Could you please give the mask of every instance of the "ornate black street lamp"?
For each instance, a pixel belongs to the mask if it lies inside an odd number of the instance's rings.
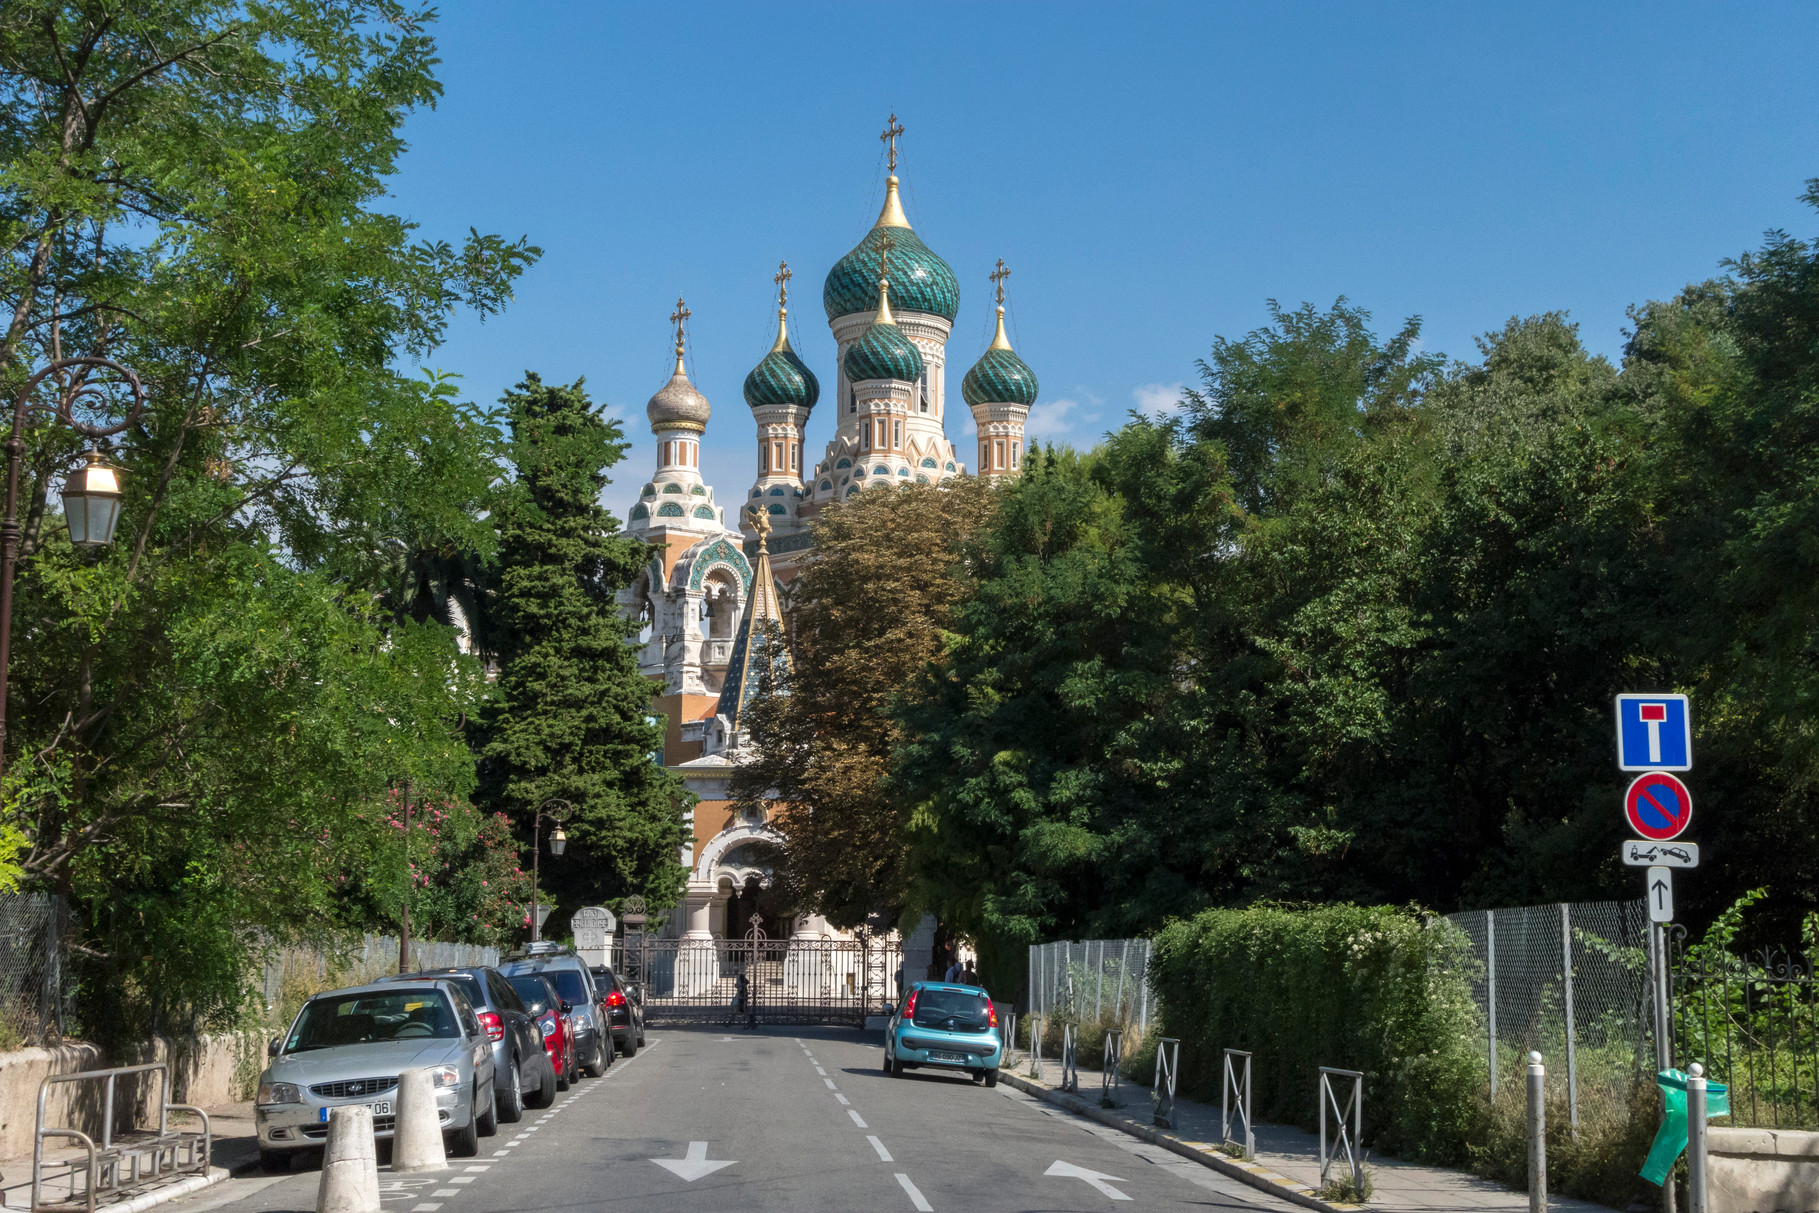
[[[137,421],[145,405],[144,389],[135,373],[111,359],[93,356],[57,360],[31,376],[15,396],[10,436],[6,445],[7,465],[4,520],[0,524],[0,775],[5,771],[6,711],[10,654],[13,583],[21,536],[17,510],[18,486],[24,449],[23,432],[27,410],[53,413],[54,417],[92,442],[123,432]],[[71,474],[62,488],[65,518],[72,543],[89,548],[110,545],[119,519],[122,496],[118,469],[107,464],[98,449],[89,449],[84,466]],[[121,378],[132,392],[132,403],[121,423],[99,427],[75,418],[74,407],[83,400],[104,398],[105,386],[90,379],[90,371],[107,371]],[[73,370],[80,372],[69,386],[61,388],[55,405],[32,404],[33,394],[48,377]]]
[[[540,827],[546,816],[554,825],[550,845],[552,855],[561,856],[566,849],[567,837],[561,825],[574,813],[574,806],[566,800],[551,798],[542,803],[535,812],[533,824],[533,895],[530,913],[531,925],[531,942],[535,943],[541,940],[540,927]],[[561,812],[550,809],[552,805],[564,806]]]

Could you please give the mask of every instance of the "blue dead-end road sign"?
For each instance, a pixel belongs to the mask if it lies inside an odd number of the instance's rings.
[[[1687,771],[1692,769],[1689,704],[1685,694],[1621,694],[1616,697],[1617,732],[1619,768],[1624,771]]]

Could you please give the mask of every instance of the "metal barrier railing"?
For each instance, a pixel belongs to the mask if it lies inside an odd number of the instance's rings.
[[[1030,1062],[1029,1077],[1038,1079],[1042,1077],[1041,1050],[1045,1026],[1044,1017],[1033,1013],[1030,1017],[1031,1033]]]
[[[32,1172],[31,1209],[35,1210],[83,1210],[94,1213],[99,1198],[176,1174],[208,1172],[212,1139],[208,1114],[196,1106],[171,1103],[169,1063],[159,1062],[46,1077],[38,1093]],[[119,1078],[155,1072],[160,1074],[158,1130],[155,1136],[118,1145],[113,1141]],[[103,1119],[99,1146],[88,1134],[72,1127],[45,1127],[49,1089],[55,1084],[105,1082],[101,1111]],[[72,1166],[68,1200],[46,1204],[43,1199],[44,1140],[52,1137],[71,1138],[80,1143],[86,1150],[85,1191],[77,1193],[75,1171]],[[169,1114],[174,1111],[194,1113],[202,1120],[200,1133],[170,1131]]]
[[[1014,1011],[1008,1011],[1000,1022],[1001,1065],[1008,1068],[1017,1046],[1017,1036],[1018,1014]]]
[[[1123,1051],[1122,1043],[1123,1029],[1107,1029],[1103,1044],[1101,1074],[1101,1107],[1114,1108],[1122,1106],[1118,1097]]]
[[[1180,1043],[1179,1038],[1164,1038],[1159,1039],[1155,1075],[1152,1090],[1153,1122],[1156,1126],[1171,1129],[1175,1129],[1175,1103]]]
[[[1062,1072],[1059,1090],[1069,1093],[1077,1093],[1079,1088],[1076,1051],[1077,1045],[1076,1031],[1078,1026],[1071,1022],[1063,1023],[1062,1054],[1061,1058]]]
[[[1242,1148],[1246,1159],[1254,1158],[1255,1151],[1252,1113],[1251,1052],[1227,1048],[1223,1052],[1223,1070],[1221,1104],[1222,1118],[1222,1142],[1235,1144],[1231,1130],[1235,1119],[1241,1116],[1244,1126]],[[1236,1058],[1242,1058],[1241,1069],[1233,1064]]]
[[[1351,1171],[1355,1192],[1361,1193],[1363,1186],[1362,1158],[1359,1146],[1361,1132],[1364,1076],[1361,1072],[1322,1066],[1319,1070],[1320,1100],[1319,1130],[1320,1176],[1323,1187],[1329,1182],[1329,1173],[1333,1162],[1342,1151]],[[1332,1078],[1350,1079],[1351,1086],[1345,1105],[1341,1106],[1332,1087]],[[1338,1134],[1329,1147],[1328,1130],[1328,1107],[1337,1115]]]

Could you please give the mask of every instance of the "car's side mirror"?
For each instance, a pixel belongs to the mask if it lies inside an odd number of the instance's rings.
[[[632,998],[641,1006],[643,1002],[642,990],[638,987],[632,987]]]
[[[267,1049],[268,1057],[276,1058],[282,1050],[282,1039],[274,1037],[268,1042]]]

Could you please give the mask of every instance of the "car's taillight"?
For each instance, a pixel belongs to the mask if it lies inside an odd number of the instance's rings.
[[[538,1021],[543,1036],[547,1038],[556,1034],[559,1029],[559,1021],[553,1013],[546,1012]]]
[[[995,1029],[998,1025],[998,1019],[993,1002],[988,997],[987,1002],[987,1008],[988,1026]]]
[[[626,999],[621,991],[615,989],[608,992],[604,1000],[605,1005],[609,1007],[619,1007],[625,1005]]]
[[[913,1019],[919,990],[912,990],[904,1008],[903,1015],[907,1018]]]
[[[495,1012],[489,1011],[480,1011],[476,1014],[485,1030],[490,1041],[498,1041],[504,1038],[504,1028],[501,1016]]]

